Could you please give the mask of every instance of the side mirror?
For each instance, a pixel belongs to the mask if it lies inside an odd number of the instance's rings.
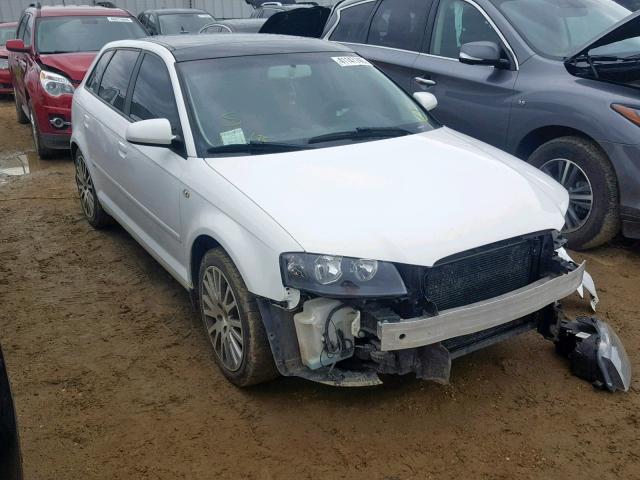
[[[412,97],[424,108],[428,111],[431,111],[437,107],[438,103],[437,98],[432,93],[426,92],[415,92]]]
[[[473,65],[485,65],[497,67],[502,67],[506,66],[510,63],[501,57],[501,49],[495,42],[485,41],[479,41],[462,44],[459,56],[459,60],[461,63]]]
[[[173,135],[170,123],[167,119],[150,119],[133,123],[128,126],[126,130],[126,140],[133,144],[151,146],[170,147],[176,137]]]
[[[6,50],[13,52],[28,52],[30,51],[30,47],[26,47],[22,39],[12,39],[7,41],[5,45]]]

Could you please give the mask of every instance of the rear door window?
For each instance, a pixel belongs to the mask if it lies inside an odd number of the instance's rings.
[[[106,68],[99,87],[98,96],[117,110],[124,113],[128,87],[131,75],[139,55],[139,52],[135,50],[121,49],[123,50],[116,50]]]
[[[368,25],[368,20],[376,2],[372,0],[367,2],[354,5],[339,10],[339,20],[337,25],[334,29],[329,38],[334,41],[357,43],[362,43],[364,42]]]
[[[367,43],[373,45],[378,45],[412,51],[417,51],[422,39],[425,30],[427,14],[431,6],[431,0],[382,0],[371,22]]]
[[[152,54],[145,54],[133,90],[129,116],[135,121],[162,118],[168,119],[175,134],[179,131],[180,122],[170,77],[164,62],[158,57]]]
[[[88,79],[86,83],[86,88],[96,94],[98,94],[99,85],[102,78],[104,72],[114,52],[113,50],[109,50],[103,54],[97,63]]]
[[[483,14],[474,6],[462,0],[441,0],[437,14],[431,44],[430,54],[457,59],[462,45],[466,43],[480,41],[490,41],[502,46],[500,38]]]

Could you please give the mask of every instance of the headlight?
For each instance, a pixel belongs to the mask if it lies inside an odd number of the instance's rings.
[[[627,106],[619,104],[612,104],[611,106],[613,110],[620,114],[633,123],[638,126],[640,126],[640,109]]]
[[[391,263],[368,259],[364,259],[327,255],[300,253],[286,253],[281,255],[281,267],[283,282],[285,286],[322,295],[341,297],[377,297],[406,295],[406,288],[395,266]]]
[[[8,65],[8,59],[0,58],[0,70],[6,70],[9,68]]]
[[[70,81],[62,75],[42,70],[40,73],[40,81],[43,88],[49,95],[56,97],[65,94],[73,94],[74,88]]]

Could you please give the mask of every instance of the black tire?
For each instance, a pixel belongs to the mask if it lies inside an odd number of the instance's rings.
[[[111,224],[112,219],[104,210],[98,199],[89,170],[85,162],[84,157],[81,151],[77,149],[74,159],[76,183],[80,199],[81,208],[86,219],[95,229],[101,229]]]
[[[14,101],[16,113],[16,119],[19,124],[27,124],[30,122],[29,118],[24,112],[22,108],[22,104],[19,99],[17,94],[18,93],[14,91]]]
[[[212,249],[205,254],[200,265],[198,288],[199,309],[206,336],[212,347],[214,359],[224,375],[232,383],[240,387],[246,387],[269,381],[277,378],[279,374],[275,365],[267,336],[257,304],[253,296],[248,290],[239,272],[230,258],[222,249]],[[235,305],[230,316],[238,317],[241,325],[242,349],[241,357],[236,368],[231,368],[225,364],[225,360],[216,347],[215,332],[211,324],[216,322],[213,315],[205,315],[205,311],[212,312],[204,303],[210,304],[211,295],[205,292],[205,275],[212,275],[214,272],[221,272],[224,277],[221,289],[229,286],[235,299]],[[221,344],[225,341],[222,333],[219,338]],[[213,277],[208,276],[207,283]],[[227,336],[231,336],[229,325],[229,332]]]
[[[47,159],[52,157],[55,155],[55,151],[44,146],[40,132],[34,112],[32,103],[29,99],[28,105],[29,109],[29,121],[31,124],[32,135],[34,143],[35,149],[37,153],[41,159]]]
[[[575,250],[584,250],[599,246],[607,242],[617,235],[620,229],[619,198],[617,180],[614,170],[607,156],[599,147],[589,140],[578,137],[559,137],[544,144],[534,151],[529,158],[529,163],[538,168],[549,166],[551,161],[559,159],[566,159],[578,166],[588,181],[592,194],[592,204],[589,212],[581,222],[573,222],[578,224],[572,229],[566,228],[569,223],[565,224],[565,234],[569,247]]]

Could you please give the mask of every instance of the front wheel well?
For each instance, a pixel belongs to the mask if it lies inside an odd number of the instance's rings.
[[[71,152],[71,158],[74,159],[75,159],[76,153],[79,149],[79,147],[75,142],[71,142],[70,148]]]
[[[200,264],[205,254],[212,249],[221,247],[220,243],[210,236],[206,235],[200,235],[195,240],[191,248],[190,265],[190,276],[194,291],[197,291],[197,287],[198,281]]]
[[[581,138],[589,141],[602,150],[597,141],[588,135],[581,131],[573,128],[562,126],[546,126],[534,130],[525,136],[516,149],[515,155],[522,160],[527,161],[533,152],[542,145],[556,138],[571,136]]]

